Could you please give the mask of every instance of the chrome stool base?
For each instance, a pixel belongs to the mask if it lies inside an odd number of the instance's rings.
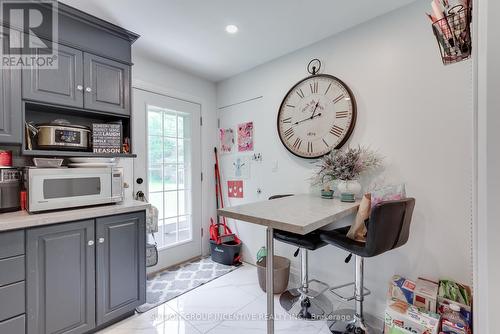
[[[357,317],[355,311],[351,309],[342,309],[332,313],[328,318],[328,327],[331,333],[336,334],[376,334],[377,332],[372,328],[365,323],[364,320]]]
[[[294,317],[305,320],[325,320],[329,314],[330,315],[333,309],[333,304],[327,297],[312,290],[308,291],[311,296],[305,296],[301,293],[300,289],[291,289],[286,291],[280,295],[280,304],[287,313]]]

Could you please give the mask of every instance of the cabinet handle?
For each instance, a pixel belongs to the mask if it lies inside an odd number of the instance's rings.
[[[91,87],[87,87],[86,90],[86,92],[90,92],[88,93],[92,92],[92,91]]]
[[[88,242],[88,246],[93,246],[94,245],[94,241],[93,240],[89,240]]]
[[[100,244],[104,243],[105,239],[103,238],[99,238],[98,241]]]
[[[83,86],[81,85],[77,85],[77,89],[78,91],[82,91],[83,90]]]

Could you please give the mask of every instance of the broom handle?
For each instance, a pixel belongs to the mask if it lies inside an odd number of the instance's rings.
[[[223,192],[222,191],[221,181],[218,156],[217,148],[215,147],[214,146],[215,161],[216,161],[215,165],[216,179],[216,187],[218,187],[218,191],[220,198],[220,208],[224,208]],[[226,225],[226,218],[224,217],[222,217],[223,224]]]

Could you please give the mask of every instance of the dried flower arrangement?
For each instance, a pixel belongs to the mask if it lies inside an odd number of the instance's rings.
[[[328,182],[335,180],[348,181],[357,180],[361,174],[367,172],[380,166],[382,162],[382,158],[375,152],[365,147],[359,146],[358,147],[345,149],[333,150],[327,155],[321,158],[317,166],[318,168],[312,180],[315,185],[319,184],[324,185],[325,189],[329,189]]]

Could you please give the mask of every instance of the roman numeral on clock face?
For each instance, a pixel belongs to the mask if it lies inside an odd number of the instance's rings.
[[[303,97],[304,99],[305,94],[303,93],[302,89],[297,90],[296,92],[302,100]]]
[[[339,111],[341,112],[336,112],[336,118],[347,118],[349,114],[349,112],[347,111]]]
[[[312,153],[313,151],[313,144],[312,142],[308,142],[308,146],[307,151],[308,153]]]
[[[344,99],[345,96],[342,94],[340,95],[333,100],[334,105],[335,104],[339,102],[343,99]]]
[[[330,89],[332,85],[332,83],[330,83],[325,92],[324,95],[326,95]]]
[[[285,137],[288,141],[290,139],[294,136],[294,132],[293,128],[290,128],[284,132]]]
[[[336,136],[336,137],[340,137],[342,134],[344,130],[345,129],[343,129],[336,125],[333,125],[332,129],[331,127],[330,133]]]
[[[310,83],[310,85],[311,93],[316,94],[318,91],[318,82],[312,82],[314,83]]]
[[[291,119],[293,118],[290,117],[282,119],[282,123],[291,123]]]
[[[294,149],[300,149],[300,147],[302,143],[302,139],[298,138],[297,138],[294,143],[293,146]]]

